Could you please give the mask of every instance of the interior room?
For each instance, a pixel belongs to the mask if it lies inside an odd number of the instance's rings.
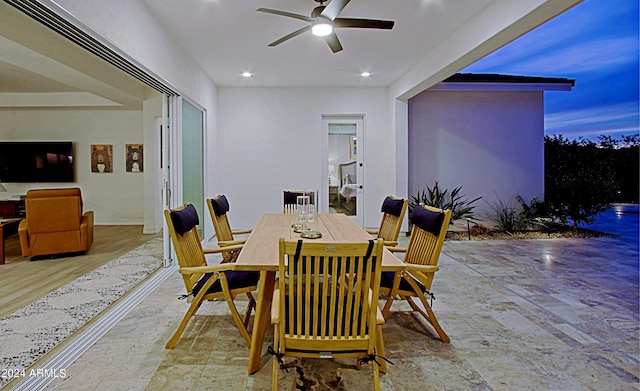
[[[356,167],[357,161],[357,124],[342,124],[336,123],[329,125],[328,156],[329,188],[329,207],[331,212],[342,213],[354,216],[355,212],[357,191],[356,187],[358,183]]]
[[[511,165],[504,177],[476,178],[465,169],[480,157],[490,157],[474,168],[485,172],[506,153],[511,160],[524,159],[506,150],[498,157],[482,143],[464,146],[478,155],[459,157],[459,166],[443,169],[442,156],[418,164],[432,165],[423,171],[409,157],[412,139],[434,144],[442,154],[454,154],[456,135],[425,119],[433,106],[427,91],[463,68],[576,5],[581,0],[509,2],[498,0],[465,1],[413,0],[401,6],[389,1],[248,0],[231,2],[204,0],[177,3],[171,0],[53,1],[3,0],[0,6],[0,141],[72,142],[74,179],[69,182],[11,182],[0,179],[2,202],[21,202],[31,189],[76,187],[82,190],[83,208],[94,212],[94,244],[85,254],[33,261],[22,256],[19,235],[7,237],[0,281],[23,278],[33,283],[46,274],[38,289],[18,288],[4,299],[13,305],[4,316],[29,313],[42,323],[75,310],[74,300],[59,299],[49,312],[29,307],[68,286],[92,296],[83,277],[89,275],[102,290],[112,284],[101,268],[115,260],[123,275],[113,299],[96,301],[81,324],[62,326],[54,347],[24,357],[25,368],[50,368],[60,375],[4,379],[0,386],[40,389],[209,389],[217,381],[220,389],[271,389],[272,355],[266,352],[274,337],[272,324],[260,329],[263,339],[247,347],[224,300],[203,304],[173,349],[164,349],[188,307],[176,253],[163,211],[187,203],[195,205],[198,237],[207,248],[219,245],[205,200],[224,193],[233,229],[255,229],[267,214],[282,214],[284,189],[316,190],[318,214],[342,215],[361,230],[378,228],[382,201],[390,194],[409,199],[411,173],[450,178],[448,186],[457,186],[456,171],[463,172],[477,193],[494,189],[533,197],[541,188],[539,181],[514,183],[511,179],[522,171],[541,176],[539,165]],[[496,340],[482,341],[454,323],[459,314],[435,302],[435,311],[443,311],[451,334],[460,337],[453,348],[432,335],[415,346],[410,363],[401,359],[381,377],[382,389],[409,389],[410,379],[392,374],[406,363],[429,371],[429,363],[414,351],[419,348],[438,352],[437,362],[455,361],[456,344],[470,343],[483,350]],[[395,22],[393,28],[336,28],[340,43],[312,36],[310,17],[286,17],[286,12],[308,16],[314,7],[334,4],[344,5],[331,19],[363,18]],[[407,339],[425,335],[412,319],[399,315],[390,322],[387,350],[396,360]],[[505,389],[521,387],[511,369],[482,367],[480,384],[500,390],[501,375],[491,376],[492,369],[509,379]],[[470,271],[446,256],[443,262],[452,269],[445,292],[465,284]],[[371,390],[370,365],[357,372],[354,360],[345,370],[345,377]],[[441,379],[436,389],[470,387],[474,381]],[[541,108],[539,90],[533,99],[517,101],[537,117]],[[483,357],[465,352],[459,375]],[[262,274],[258,289],[275,281],[273,269]],[[109,349],[122,354],[124,360],[101,361]],[[537,136],[533,132],[512,141],[518,148]],[[261,313],[269,312],[267,301],[255,293]],[[206,260],[224,266],[222,254],[207,255]],[[504,294],[504,289],[482,279],[496,295]],[[404,219],[401,244],[406,245],[409,223]],[[468,255],[468,248],[450,249],[452,253]],[[237,295],[241,305],[252,299]],[[6,218],[25,218],[17,211]],[[466,306],[462,297],[453,305]],[[324,370],[337,372],[332,363]],[[516,305],[528,305],[516,297]],[[483,292],[465,294],[466,299]]]

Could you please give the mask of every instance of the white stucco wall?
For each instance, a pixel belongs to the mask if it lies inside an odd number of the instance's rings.
[[[394,134],[389,127],[390,123],[386,88],[219,88],[219,123],[218,148],[215,156],[209,160],[209,165],[216,165],[220,174],[219,185],[213,193],[226,193],[231,205],[230,219],[233,227],[244,228],[253,226],[263,212],[281,213],[282,207],[282,192],[284,188],[301,189],[318,189],[328,185],[327,175],[322,176],[322,164],[327,164],[322,148],[328,137],[322,126],[322,115],[359,114],[364,115],[364,178],[364,226],[374,227],[379,224],[381,202],[386,195],[395,192],[395,161]]]
[[[95,211],[95,224],[116,224],[120,225],[135,224],[143,224],[144,204],[144,177],[146,173],[126,173],[125,162],[125,144],[143,144],[143,120],[142,111],[82,110],[22,110],[8,111],[0,110],[0,123],[2,123],[2,139],[16,141],[72,141],[74,145],[74,166],[76,179],[76,183],[4,183],[10,194],[25,194],[29,189],[40,188],[80,187],[83,195],[84,209]],[[113,173],[92,173],[90,162],[90,144],[111,144],[113,148]]]
[[[482,195],[483,200],[478,201],[475,208],[481,216],[488,208],[487,202],[497,202],[496,194],[505,202],[520,194],[525,199],[542,196],[544,191],[543,130],[543,91],[426,91],[409,100],[409,193],[414,196],[423,189],[426,183],[432,186],[437,180],[442,189],[451,189],[462,185],[462,193],[471,199]]]

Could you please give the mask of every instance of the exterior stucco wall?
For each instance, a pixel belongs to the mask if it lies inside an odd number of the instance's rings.
[[[507,203],[519,194],[526,200],[544,195],[544,164],[543,155],[544,133],[543,126],[544,116],[542,91],[426,91],[409,100],[409,146],[408,150],[409,174],[409,195],[417,195],[428,183],[430,187],[438,180],[441,189],[451,189],[463,185],[461,193],[470,199],[480,196],[484,198],[475,204],[477,213],[482,219],[489,208],[487,202],[496,202],[498,198]]]

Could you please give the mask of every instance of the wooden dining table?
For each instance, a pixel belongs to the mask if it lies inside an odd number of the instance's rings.
[[[266,214],[261,217],[252,231],[237,259],[235,266],[235,270],[261,270],[258,288],[257,304],[251,339],[250,354],[247,373],[252,374],[259,370],[265,333],[270,321],[270,311],[276,276],[279,264],[279,239],[292,240],[297,240],[301,238],[299,233],[294,232],[292,226],[296,218],[296,214]],[[368,241],[373,237],[344,214],[318,214],[315,222],[309,224],[311,229],[321,232],[322,237],[315,239],[302,239],[319,242],[351,242]],[[382,271],[399,271],[404,269],[404,263],[386,248],[383,253],[382,266]]]

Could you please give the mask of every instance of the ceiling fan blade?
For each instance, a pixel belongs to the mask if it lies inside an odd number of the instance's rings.
[[[327,17],[333,21],[338,15],[345,7],[351,0],[332,0],[325,8],[320,15]]]
[[[258,8],[257,11],[267,13],[293,18],[309,22],[312,22],[314,19],[310,17],[303,15],[278,10],[263,8]]]
[[[394,21],[383,20],[365,19],[343,18],[336,18],[334,21],[334,27],[351,28],[361,28],[384,29],[392,29],[395,23]]]
[[[325,39],[329,46],[333,52],[334,53],[341,51],[343,48],[335,32],[325,36]]]
[[[307,31],[311,29],[311,26],[306,26],[293,32],[267,45],[272,47],[277,45],[290,39]]]

